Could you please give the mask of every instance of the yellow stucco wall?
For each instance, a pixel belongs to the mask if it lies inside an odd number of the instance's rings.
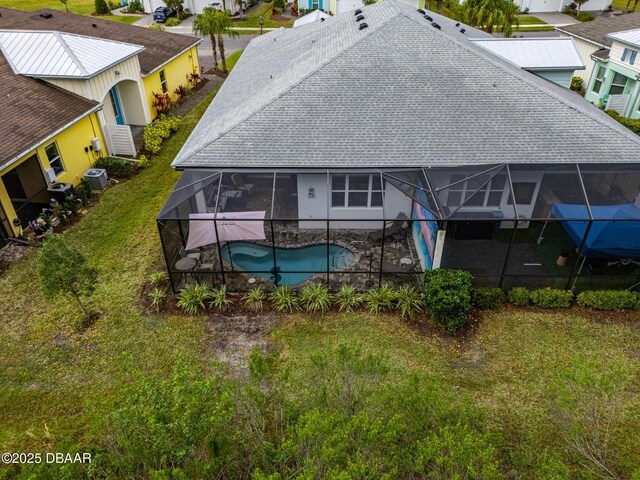
[[[161,91],[160,71],[164,71],[167,84],[167,90],[173,100],[178,99],[174,91],[178,86],[182,85],[188,87],[189,85],[188,77],[190,73],[200,73],[200,69],[197,48],[194,46],[189,50],[180,55],[163,67],[157,70],[147,77],[144,78],[144,87],[152,119],[158,115],[155,109],[152,105],[153,101],[153,93]]]
[[[50,167],[45,150],[48,145],[55,141],[64,166],[65,171],[58,177],[56,181],[78,184],[87,170],[91,168],[97,157],[92,152],[86,153],[83,148],[91,146],[91,138],[95,137],[99,138],[104,152],[104,143],[95,112],[77,122],[33,150],[16,162],[0,171],[0,176],[4,175],[28,159],[36,153],[44,176],[44,171]],[[16,216],[14,208],[2,181],[0,181],[0,202],[10,223]]]

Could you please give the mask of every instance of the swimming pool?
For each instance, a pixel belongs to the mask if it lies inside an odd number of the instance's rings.
[[[277,272],[274,272],[273,251],[272,247],[249,242],[238,241],[225,244],[222,248],[222,255],[225,261],[231,264],[234,269],[249,272],[256,276],[274,281],[278,275],[278,285],[294,285],[302,282],[319,272],[327,272],[327,244],[318,244],[295,248],[275,248]],[[352,251],[340,245],[334,244],[329,244],[329,270],[333,271],[350,266],[354,260],[354,255]]]

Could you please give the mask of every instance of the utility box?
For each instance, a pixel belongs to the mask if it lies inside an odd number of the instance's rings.
[[[91,169],[84,174],[84,177],[90,181],[92,190],[102,190],[106,187],[108,179],[107,173],[105,169]]]
[[[72,183],[65,183],[55,182],[50,185],[47,190],[51,199],[54,199],[58,201],[58,203],[63,203],[68,196],[74,195],[74,189]]]

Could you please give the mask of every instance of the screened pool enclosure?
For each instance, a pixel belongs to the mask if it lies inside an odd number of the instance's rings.
[[[308,283],[325,283],[332,291],[349,282],[361,290],[384,284],[418,284],[423,271],[435,268],[459,268],[471,272],[477,285],[509,288],[513,286],[576,288],[636,288],[640,280],[640,166],[633,164],[561,164],[555,165],[501,164],[457,167],[362,169],[185,170],[157,219],[165,259],[174,290],[194,282],[228,286],[231,291],[246,291],[257,286],[289,285],[296,288]]]

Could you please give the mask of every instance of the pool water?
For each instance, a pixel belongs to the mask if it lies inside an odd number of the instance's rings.
[[[317,273],[327,271],[327,243],[295,248],[275,248],[277,272],[274,272],[273,251],[272,247],[248,242],[237,241],[225,244],[221,249],[224,260],[232,265],[234,269],[249,272],[256,276],[268,279],[275,282],[277,274],[278,285],[297,285]],[[354,260],[354,253],[347,248],[336,244],[329,244],[329,270],[332,271],[350,266]]]

